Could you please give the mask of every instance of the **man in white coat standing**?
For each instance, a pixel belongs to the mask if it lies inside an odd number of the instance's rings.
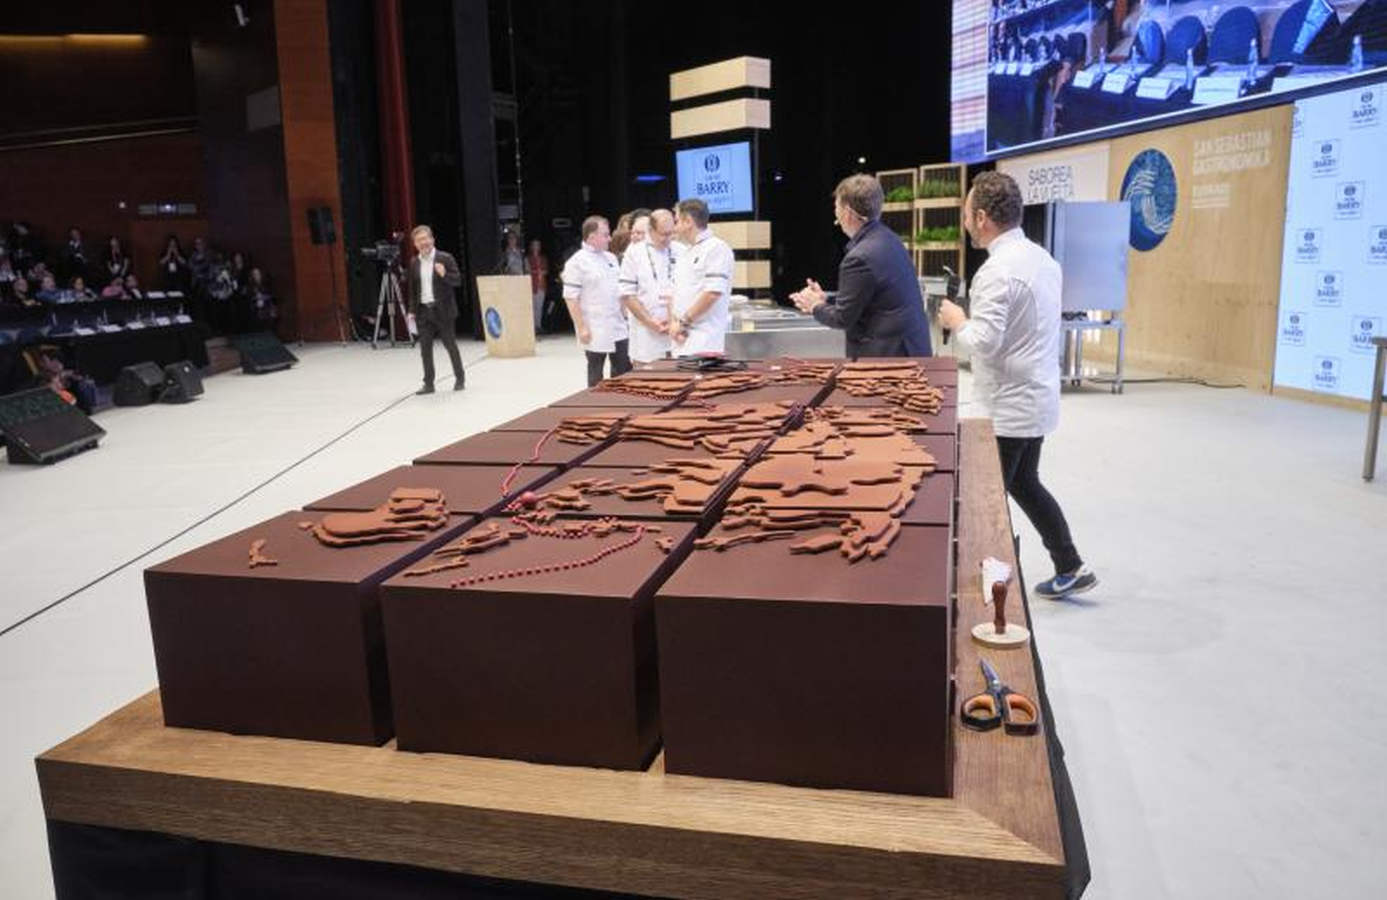
[[[725,338],[730,322],[730,295],[735,255],[729,245],[709,230],[709,209],[701,199],[687,199],[677,205],[676,235],[688,248],[679,253],[674,267],[674,294],[670,330],[675,356],[722,355],[725,351]]]
[[[665,358],[671,349],[668,323],[673,296],[673,261],[670,244],[674,229],[674,217],[668,210],[660,209],[649,215],[644,241],[632,241],[622,261],[621,274],[622,303],[629,315],[630,355],[633,362],[646,363]],[[632,225],[633,236],[639,232],[640,219]]]
[[[631,370],[627,327],[620,300],[619,267],[616,256],[608,250],[611,238],[609,223],[603,216],[590,216],[583,223],[581,233],[584,245],[567,260],[562,273],[563,293],[579,342],[587,357],[587,384],[592,387],[603,379],[603,361],[610,357],[609,373],[612,378]]]
[[[1092,589],[1099,581],[1077,552],[1061,507],[1040,481],[1038,467],[1043,438],[1058,428],[1060,388],[1059,363],[1062,273],[1059,264],[1040,246],[1030,241],[1021,230],[1022,198],[1016,182],[1004,173],[988,172],[977,176],[963,206],[963,222],[975,247],[986,249],[990,257],[974,276],[970,286],[971,318],[950,300],[942,302],[938,318],[941,327],[952,330],[955,347],[972,358],[975,400],[994,424],[1006,488],[1039,533],[1055,567],[1055,577],[1034,586],[1035,594],[1052,600]]]

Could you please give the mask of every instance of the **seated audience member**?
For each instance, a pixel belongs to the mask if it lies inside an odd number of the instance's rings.
[[[131,259],[125,254],[119,237],[112,235],[108,240],[106,255],[104,260],[106,277],[110,279],[123,279],[131,270]]]
[[[117,276],[112,278],[109,284],[102,290],[101,299],[128,299],[123,280],[121,277]]]
[[[228,269],[234,285],[234,289],[237,294],[242,294],[248,277],[247,261],[244,252],[236,251],[232,253]]]
[[[14,268],[7,250],[2,246],[0,246],[0,286],[8,287],[19,275]]]
[[[20,276],[11,284],[10,303],[28,308],[34,308],[42,306],[39,300],[30,293],[28,280]]]
[[[39,370],[35,378],[35,387],[48,387],[68,403],[78,406],[84,413],[91,415],[97,398],[96,384],[92,379],[75,371],[66,369],[61,361],[46,351],[39,358]]]
[[[51,274],[44,274],[40,282],[40,287],[37,293],[37,299],[46,303],[56,303],[64,299],[63,294],[57,287],[56,278]]]
[[[137,277],[133,272],[125,276],[123,284],[126,297],[133,300],[144,300],[144,294],[140,288]]]
[[[85,285],[85,279],[81,276],[77,276],[72,279],[70,287],[70,292],[74,301],[87,301],[97,299],[97,295]]]
[[[73,226],[69,231],[68,240],[59,255],[58,264],[58,274],[67,282],[78,276],[85,278],[88,273],[88,255],[84,244],[81,230]]]
[[[43,257],[42,249],[28,222],[16,222],[12,225],[7,241],[11,258],[16,270],[22,272]]]
[[[31,285],[36,284],[41,284],[44,278],[52,276],[52,272],[48,268],[44,262],[40,261],[34,264],[29,270],[26,276]]]
[[[166,249],[159,259],[161,277],[159,282],[164,290],[187,291],[189,282],[188,262],[182,251],[179,239],[174,235],[170,235],[166,245]]]

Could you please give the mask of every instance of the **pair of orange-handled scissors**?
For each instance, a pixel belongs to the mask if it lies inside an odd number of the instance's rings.
[[[997,673],[986,660],[979,660],[986,683],[985,692],[970,697],[963,701],[960,713],[963,725],[973,730],[988,731],[1003,725],[1007,734],[1031,735],[1038,730],[1039,716],[1038,709],[1031,699],[1004,684]]]

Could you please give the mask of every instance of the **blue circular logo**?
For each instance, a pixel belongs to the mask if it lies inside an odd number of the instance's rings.
[[[1130,246],[1139,251],[1150,251],[1160,244],[1172,227],[1176,211],[1178,188],[1172,164],[1164,154],[1154,149],[1147,149],[1138,154],[1128,167],[1122,184],[1121,197],[1130,204]]]
[[[486,307],[484,314],[485,326],[488,333],[493,339],[500,339],[502,332],[502,320],[498,311],[493,307]]]
[[[705,156],[704,163],[704,167],[707,172],[712,173],[716,172],[720,167],[720,157],[716,154],[711,153]]]

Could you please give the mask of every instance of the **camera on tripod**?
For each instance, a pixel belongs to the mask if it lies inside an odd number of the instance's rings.
[[[359,251],[362,257],[376,262],[380,266],[386,268],[393,268],[398,267],[401,256],[401,248],[400,244],[403,234],[397,231],[388,239],[378,240],[369,246],[361,247]]]

